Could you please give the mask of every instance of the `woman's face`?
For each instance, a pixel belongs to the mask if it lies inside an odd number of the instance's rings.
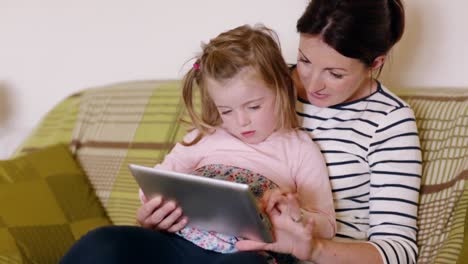
[[[347,57],[342,55],[322,41],[320,37],[313,35],[305,34],[301,34],[298,54],[297,69],[298,76],[303,86],[298,85],[298,92],[301,97],[306,97],[311,104],[320,107],[327,107],[346,102],[348,102],[362,98],[371,94],[374,90],[369,68],[364,65],[361,61]]]

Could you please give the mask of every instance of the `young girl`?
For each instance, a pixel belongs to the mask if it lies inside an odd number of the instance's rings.
[[[186,135],[182,143],[177,144],[158,167],[164,169],[239,182],[248,183],[256,196],[260,199],[267,190],[295,193],[301,209],[289,213],[288,221],[295,225],[306,217],[314,220],[304,223],[317,237],[332,238],[335,233],[335,215],[326,165],[318,148],[306,133],[296,129],[298,125],[295,109],[296,96],[289,73],[272,30],[262,26],[255,27],[241,26],[221,34],[203,46],[203,50],[184,79],[183,98],[195,130]],[[137,213],[137,220],[145,228],[125,227],[104,228],[87,236],[89,240],[99,236],[99,242],[110,247],[117,244],[116,249],[104,251],[96,250],[92,254],[101,254],[93,258],[101,263],[111,260],[119,263],[151,261],[156,263],[258,263],[289,261],[293,258],[280,258],[281,254],[266,254],[262,252],[237,252],[235,245],[239,238],[186,226],[191,221],[183,216],[183,208],[179,208],[174,201],[167,201],[162,197],[153,197],[149,202],[140,191],[140,197],[143,202]],[[272,222],[277,243],[284,243],[288,238],[288,234],[274,228],[276,223]],[[199,88],[201,103],[201,115],[194,110],[194,91]],[[272,204],[265,206],[270,213],[275,210],[285,213],[286,208],[276,207]],[[120,243],[127,245],[124,250],[119,250]],[[302,243],[299,238],[295,243]]]

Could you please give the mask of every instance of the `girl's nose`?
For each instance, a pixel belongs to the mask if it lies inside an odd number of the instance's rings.
[[[250,120],[249,116],[245,113],[243,112],[239,112],[237,115],[237,121],[239,125],[240,126],[242,127],[247,125],[250,124]]]

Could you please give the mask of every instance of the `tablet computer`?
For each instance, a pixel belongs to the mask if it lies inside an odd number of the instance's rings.
[[[183,212],[188,218],[188,226],[199,228],[205,230],[218,232],[223,234],[246,238],[253,240],[267,242],[273,242],[273,237],[270,222],[267,216],[262,213],[257,205],[257,201],[251,192],[247,184],[243,184],[200,176],[164,170],[142,166],[134,164],[130,164],[129,169],[145,195],[149,200],[153,196],[160,194],[166,199],[174,200],[182,208]]]

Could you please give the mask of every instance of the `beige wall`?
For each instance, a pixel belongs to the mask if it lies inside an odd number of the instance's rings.
[[[406,0],[407,24],[405,35],[393,52],[390,64],[386,65],[382,80],[390,87],[395,86],[428,87],[444,87],[448,86],[459,87],[468,87],[468,51],[467,47],[468,37],[468,0]]]
[[[287,62],[294,62],[298,40],[294,25],[308,0],[238,0],[234,1],[212,0],[184,1],[132,0],[86,0],[74,1],[52,0],[0,0],[0,159],[2,149],[11,148],[33,127],[48,110],[64,97],[83,88],[127,80],[165,78],[180,78],[187,66],[182,65],[199,50],[200,41],[205,41],[226,29],[245,23],[255,23],[260,21],[273,28],[278,32]],[[467,71],[468,67],[468,55],[464,48],[468,40],[467,21],[468,0],[407,0],[407,32],[393,54],[391,63],[387,64],[382,80],[389,86],[451,86],[468,87]]]

